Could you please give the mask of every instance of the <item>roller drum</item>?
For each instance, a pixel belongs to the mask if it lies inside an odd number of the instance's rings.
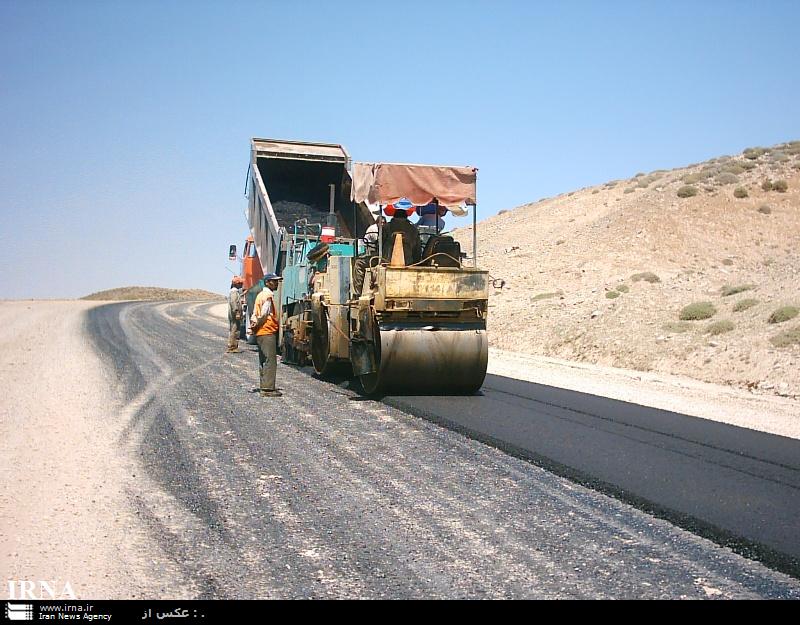
[[[488,361],[488,341],[485,329],[434,329],[429,326],[425,328],[399,328],[379,327],[376,343],[377,372],[360,376],[365,392],[372,394],[440,395],[453,394],[472,394],[479,390],[485,378]]]

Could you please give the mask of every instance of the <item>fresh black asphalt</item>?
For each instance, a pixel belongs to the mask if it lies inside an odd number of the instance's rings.
[[[774,435],[717,422],[538,384],[489,375],[479,397],[387,397],[385,402],[454,428],[650,510],[797,575],[800,570],[800,440]]]

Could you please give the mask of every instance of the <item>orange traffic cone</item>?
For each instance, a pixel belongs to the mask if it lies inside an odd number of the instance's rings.
[[[390,263],[390,267],[403,267],[406,265],[403,246],[403,237],[402,233],[397,233],[394,239],[394,243]]]

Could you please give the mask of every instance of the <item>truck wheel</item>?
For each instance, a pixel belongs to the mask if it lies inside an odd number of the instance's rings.
[[[346,366],[350,363],[339,361],[330,355],[329,330],[329,323],[326,309],[322,307],[321,311],[315,319],[315,324],[311,334],[311,355],[312,363],[316,372],[323,378],[328,378],[346,373]]]
[[[298,352],[292,345],[293,333],[290,331],[284,331],[284,339],[282,347],[282,361],[286,364],[299,365]]]

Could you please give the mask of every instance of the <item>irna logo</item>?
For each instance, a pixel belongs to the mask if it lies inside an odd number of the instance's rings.
[[[72,600],[76,599],[75,595],[70,583],[66,582],[62,585],[54,581],[46,581],[8,580],[8,600],[22,600],[26,599],[37,600],[67,599]]]

